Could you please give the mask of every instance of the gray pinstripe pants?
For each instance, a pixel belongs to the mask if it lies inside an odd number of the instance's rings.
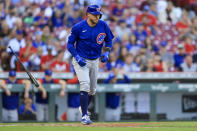
[[[99,58],[94,60],[90,60],[86,59],[86,65],[83,67],[80,66],[77,62],[73,56],[73,60],[72,63],[74,67],[76,73],[80,84],[80,91],[83,91],[88,92],[89,95],[94,95],[96,92],[97,79],[98,71]]]

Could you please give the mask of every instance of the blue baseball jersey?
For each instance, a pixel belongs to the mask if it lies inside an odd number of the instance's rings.
[[[68,93],[68,107],[77,108],[80,106],[80,97],[79,93]]]
[[[119,106],[120,100],[120,93],[106,93],[106,107],[113,109],[115,109]],[[125,75],[124,74],[124,79],[123,80],[119,80],[118,79],[117,84],[129,83],[132,81]],[[104,79],[104,83],[110,83],[111,79],[112,79],[116,76],[109,76],[109,78],[105,80]]]
[[[74,26],[71,31],[71,35],[69,36],[68,43],[67,47],[71,54],[75,57],[77,54],[82,57],[91,60],[99,58],[101,55],[101,51],[104,44],[105,42],[105,47],[107,47],[111,48],[112,46],[112,40],[114,37],[110,29],[106,23],[104,21],[100,20],[98,22],[94,27],[89,26],[87,22],[87,20],[84,20]],[[76,41],[76,46],[75,44]]]
[[[3,101],[3,108],[10,110],[17,109],[19,104],[19,93],[11,93],[11,96],[7,96],[6,93],[3,93],[2,97]],[[19,84],[19,82],[17,79],[15,82],[11,82],[8,78],[7,80],[5,80],[7,84]]]

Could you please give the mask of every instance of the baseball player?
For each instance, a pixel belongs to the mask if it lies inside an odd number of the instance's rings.
[[[88,105],[88,104],[91,100],[92,96],[95,94],[96,90],[97,80],[98,68],[99,58],[100,58],[102,63],[107,62],[112,45],[113,34],[108,26],[104,21],[100,20],[101,16],[102,16],[101,9],[98,5],[91,5],[87,7],[86,13],[87,19],[82,21],[79,23],[73,26],[72,31],[71,29],[71,34],[68,39],[68,43],[67,47],[69,51],[72,55],[74,57],[72,63],[76,72],[80,85],[80,104],[82,111],[82,116],[81,123],[84,124],[90,124],[92,123],[87,113]],[[103,45],[105,45],[104,52],[101,56],[102,50]]]
[[[40,86],[38,88],[41,92],[36,93],[36,109],[37,109],[36,113],[36,117],[37,121],[48,121],[48,97],[47,93],[45,89],[42,85],[43,84],[61,84],[61,87],[60,96],[64,97],[65,93],[66,82],[62,80],[57,79],[53,79],[52,76],[52,71],[48,69],[46,71],[45,69],[45,74],[44,78],[38,80],[38,82]]]
[[[9,76],[8,79],[4,80],[0,80],[0,87],[2,87],[5,91],[2,96],[3,102],[3,106],[2,113],[3,121],[7,122],[9,121],[14,122],[18,121],[18,113],[17,109],[19,104],[19,95],[18,91],[17,93],[11,93],[11,92],[6,85],[7,84],[24,84],[25,86],[25,90],[24,97],[27,98],[29,97],[29,91],[31,84],[29,80],[17,80],[16,77],[16,71],[12,70],[9,72]]]
[[[122,94],[118,93],[111,93],[111,92],[106,94],[106,105],[105,120],[108,121],[119,121],[120,119],[121,112],[120,103],[120,95]],[[124,77],[125,78],[121,80],[117,80],[117,72],[118,68],[113,68],[112,70],[113,72],[109,75],[108,79],[104,80],[104,83],[119,84],[128,83],[132,82],[131,81],[124,72],[121,72]]]

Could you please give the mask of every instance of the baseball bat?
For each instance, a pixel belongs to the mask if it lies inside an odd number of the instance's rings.
[[[32,83],[37,87],[39,87],[39,85],[36,79],[35,78],[23,64],[22,62],[13,50],[9,45],[8,49],[9,47],[11,51],[15,56],[16,58],[25,70],[25,71],[28,75]]]

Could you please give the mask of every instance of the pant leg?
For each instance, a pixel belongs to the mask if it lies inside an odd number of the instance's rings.
[[[113,110],[109,108],[106,108],[105,113],[105,120],[108,121],[113,121]]]
[[[121,109],[119,106],[118,108],[113,110],[113,121],[120,121]]]
[[[39,121],[44,121],[44,108],[42,104],[36,103],[36,120]]]
[[[99,66],[98,68],[99,60],[100,59],[95,59],[97,60],[92,60],[91,63],[90,72],[89,76],[90,74],[90,90],[89,95],[95,95],[96,91],[97,82],[98,70]]]
[[[8,110],[7,110],[3,108],[2,111],[2,118],[3,122],[7,122],[8,120]]]
[[[89,70],[89,63],[88,63],[83,67],[80,66],[75,59],[74,57],[72,63],[73,65],[78,78],[80,85],[80,91],[90,92],[90,85]]]
[[[49,104],[44,104],[44,121],[48,121],[49,119],[47,118],[49,118],[48,105]]]
[[[17,109],[13,109],[15,110],[10,110],[9,113],[9,117],[11,122],[17,122],[18,120],[18,113]]]
[[[69,107],[67,111],[67,120],[70,121],[80,121],[81,119],[81,115],[78,109],[79,108],[73,108]],[[79,116],[80,119],[78,119],[78,114],[80,114],[80,118]]]

